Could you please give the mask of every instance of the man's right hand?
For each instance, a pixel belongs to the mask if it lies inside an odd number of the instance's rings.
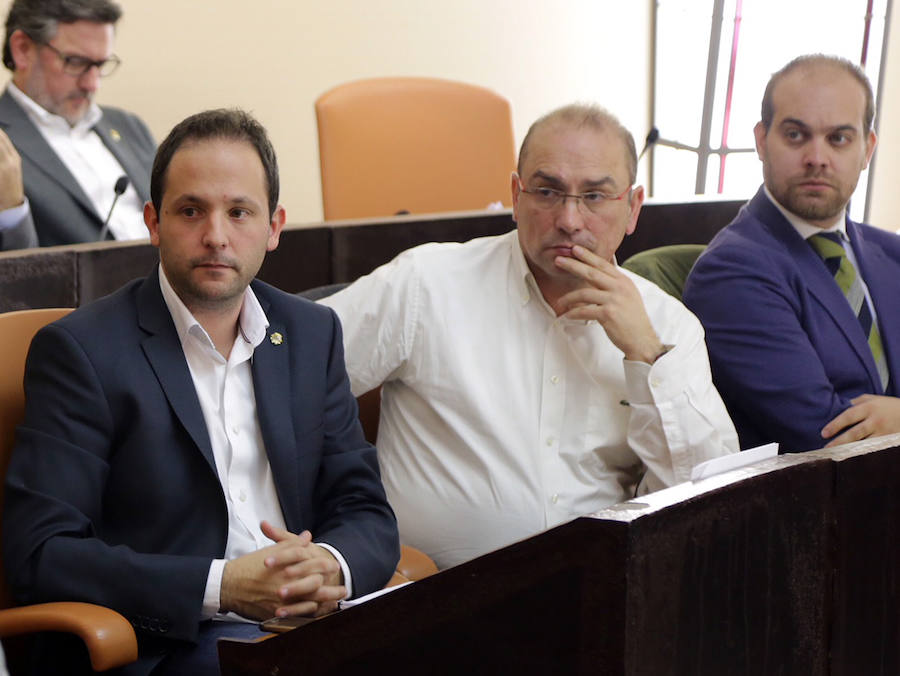
[[[346,589],[341,583],[340,565],[326,550],[313,543],[309,530],[298,534],[275,528],[263,520],[262,530],[275,544],[226,562],[220,592],[220,611],[234,612],[244,617],[261,620],[276,616],[284,617],[298,615],[318,616],[335,610],[338,602],[346,596]]]
[[[7,135],[0,129],[0,210],[4,210],[21,205],[24,201],[24,190],[21,166],[21,158]]]

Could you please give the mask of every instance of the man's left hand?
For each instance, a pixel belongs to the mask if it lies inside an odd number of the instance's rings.
[[[595,320],[603,327],[608,337],[624,354],[625,359],[652,364],[665,350],[651,323],[638,290],[632,281],[617,267],[582,246],[574,246],[573,258],[561,256],[555,260],[558,267],[584,280],[586,285],[561,297],[555,308],[559,316],[580,320]]]
[[[24,200],[24,189],[20,155],[7,135],[0,129],[0,210],[6,210],[22,204]]]
[[[825,446],[830,447],[870,437],[900,432],[900,398],[880,395],[865,394],[851,400],[852,405],[828,423],[821,431],[822,438],[828,438],[840,433]]]
[[[282,568],[289,574],[300,574],[300,568],[303,561],[319,558],[337,562],[331,551],[311,542],[302,548],[300,556],[299,557],[296,549],[290,556],[286,556],[284,552],[275,552],[266,558],[264,564],[268,568],[277,569]],[[287,530],[276,527],[264,520],[261,524],[261,528],[264,535],[275,542],[282,542],[298,538],[298,535],[294,534]],[[336,572],[323,578],[323,587],[337,587],[343,584],[343,576],[339,568]],[[318,616],[336,610],[339,605],[335,600],[327,602],[320,602],[319,610],[314,614]],[[286,599],[289,593],[286,588],[284,595]]]

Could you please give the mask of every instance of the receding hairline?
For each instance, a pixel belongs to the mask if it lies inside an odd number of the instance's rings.
[[[637,156],[633,136],[612,113],[598,105],[592,104],[571,104],[553,110],[537,119],[530,127],[521,145],[517,165],[517,172],[521,175],[533,136],[541,130],[555,126],[574,129],[588,128],[598,131],[610,131],[621,140],[629,175],[629,181],[632,185],[636,179]]]
[[[796,73],[802,74],[818,70],[831,70],[848,76],[859,85],[863,96],[862,133],[867,133],[874,129],[874,94],[871,83],[865,73],[858,65],[843,57],[823,54],[807,54],[795,58],[772,75],[766,85],[761,106],[761,121],[766,131],[770,129],[775,117],[774,97],[778,86],[782,81]]]

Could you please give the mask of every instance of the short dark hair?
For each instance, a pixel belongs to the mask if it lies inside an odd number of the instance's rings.
[[[15,71],[15,66],[9,43],[11,35],[17,30],[21,30],[37,44],[47,44],[55,37],[60,23],[67,24],[82,20],[105,24],[116,24],[122,14],[120,6],[111,0],[14,0],[10,7],[6,22],[6,34],[3,49],[3,63],[9,69]]]
[[[798,69],[818,65],[829,65],[843,70],[857,80],[864,90],[865,104],[863,115],[863,132],[867,133],[872,130],[875,112],[873,91],[871,83],[861,67],[845,58],[831,55],[819,54],[810,54],[797,57],[773,74],[767,84],[762,101],[761,110],[761,120],[767,133],[774,119],[775,113],[773,101],[774,90],[777,85],[785,76]]]
[[[167,171],[174,155],[184,144],[197,141],[216,139],[224,139],[247,142],[257,151],[264,170],[268,199],[269,213],[270,219],[277,208],[279,192],[279,177],[276,154],[264,127],[247,112],[237,109],[214,109],[192,115],[175,126],[157,149],[151,173],[150,192],[153,205],[158,215],[161,213],[161,204],[164,191]]]
[[[535,131],[546,124],[559,121],[571,124],[576,127],[588,126],[598,130],[610,128],[622,140],[625,150],[630,183],[634,184],[636,180],[637,158],[635,143],[632,135],[613,114],[596,104],[587,104],[575,103],[558,108],[542,116],[531,125],[523,140],[519,153],[517,171],[521,175],[524,160],[527,155],[531,138]]]

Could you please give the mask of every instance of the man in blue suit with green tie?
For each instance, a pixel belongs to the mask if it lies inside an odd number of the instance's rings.
[[[859,68],[845,59],[813,54],[793,60],[771,78],[764,94],[761,120],[755,127],[757,151],[763,165],[764,185],[729,226],[719,233],[697,262],[688,280],[683,300],[704,324],[714,379],[737,428],[743,448],[777,440],[784,452],[803,451],[900,431],[900,239],[896,234],[854,222],[847,215],[847,204],[875,148],[873,95],[869,81]]]
[[[121,674],[218,674],[214,642],[218,635],[259,636],[255,621],[274,616],[317,615],[333,609],[340,598],[378,590],[388,581],[399,557],[396,522],[380,481],[375,449],[364,440],[344,364],[340,325],[333,311],[253,280],[267,251],[276,248],[286,218],[279,200],[276,156],[261,125],[241,111],[219,110],[194,115],[176,126],[159,148],[151,177],[151,199],[143,209],[151,241],[160,251],[160,265],[151,274],[41,330],[32,342],[25,373],[26,410],[7,475],[3,549],[6,575],[16,597],[22,602],[85,601],[112,607],[133,622],[142,658]],[[38,673],[78,673],[71,657],[58,650],[44,650],[42,659],[60,658],[62,664],[42,665]]]

